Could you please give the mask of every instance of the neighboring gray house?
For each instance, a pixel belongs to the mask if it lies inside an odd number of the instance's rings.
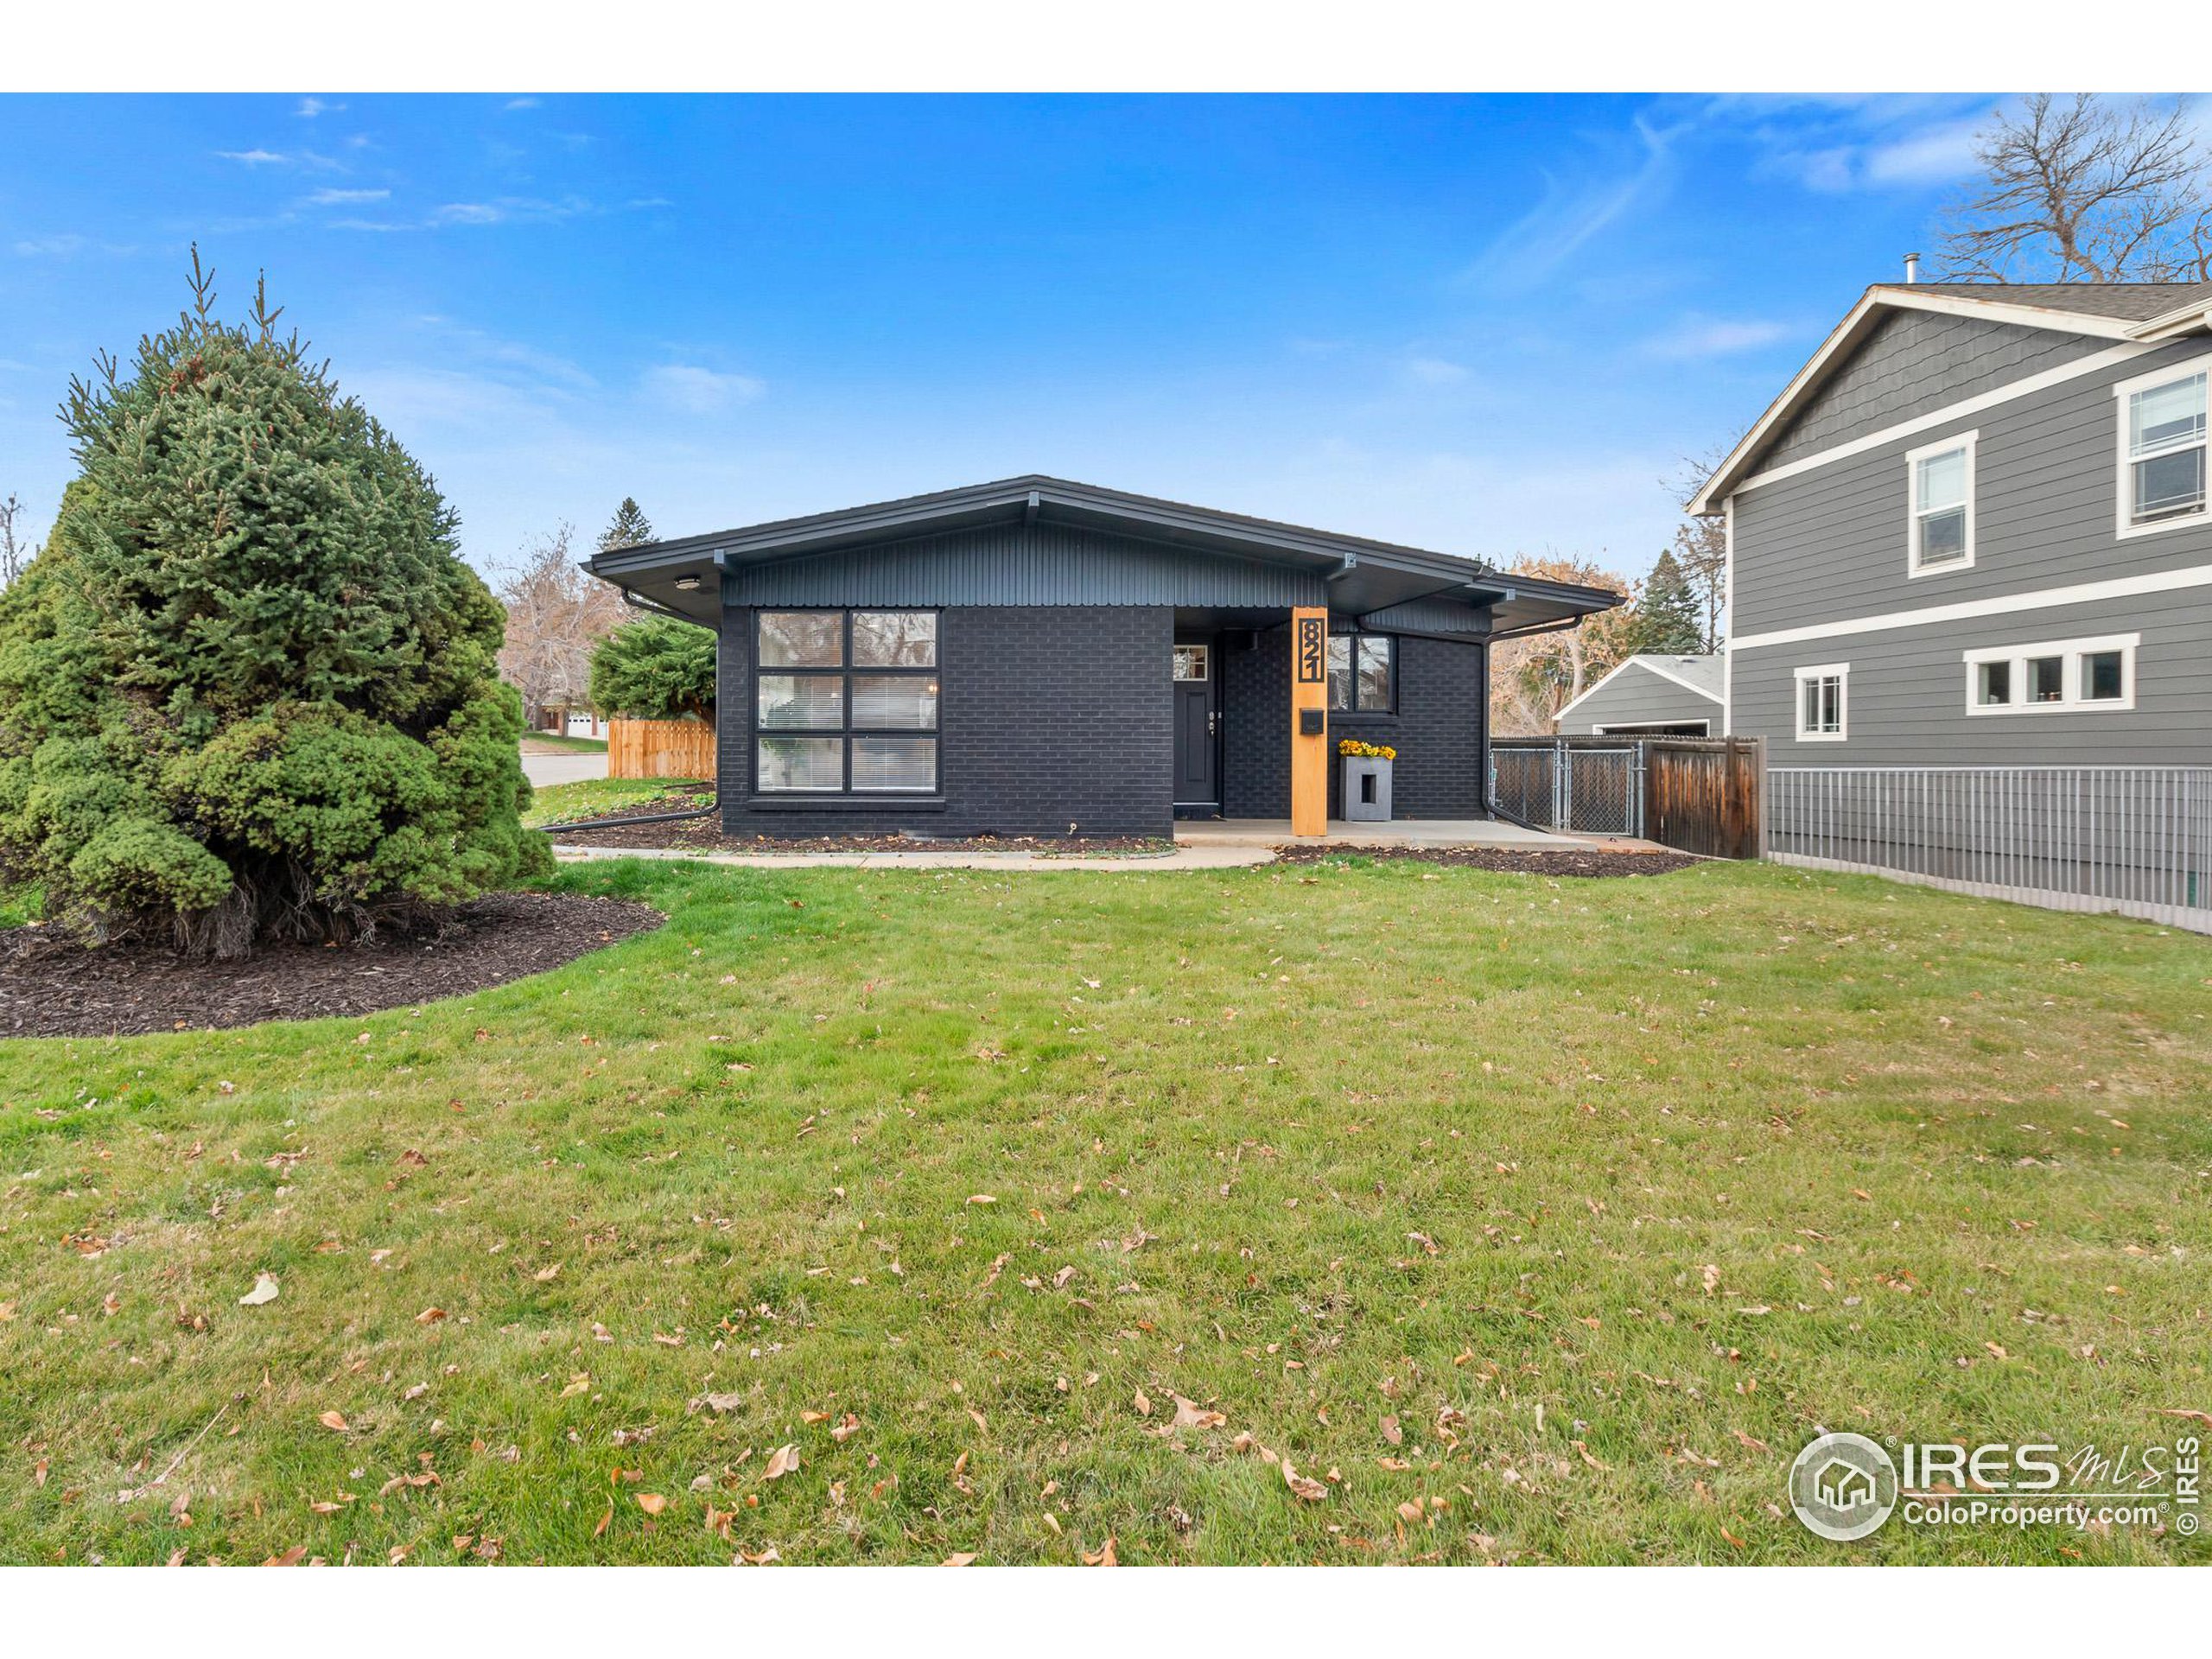
[[[2207,393],[2212,370],[2212,283],[1908,284],[1872,286],[1708,480],[1690,511],[1725,518],[1731,590],[1722,699],[1726,732],[1766,740],[1768,832],[1777,856],[1885,871],[2069,907],[2116,908],[2212,931],[2212,517],[2207,497]]]
[[[2212,351],[2212,283],[2060,285],[1910,284],[1872,286],[1742,441],[1690,505],[1694,513],[1726,515],[1731,570],[1724,715],[1729,733],[1765,737],[1770,766],[2212,765],[2212,522],[2206,494],[2207,388]]]
[[[1638,654],[1630,656],[1560,710],[1554,723],[1558,734],[1715,736],[1721,735],[1724,668],[1720,655]]]

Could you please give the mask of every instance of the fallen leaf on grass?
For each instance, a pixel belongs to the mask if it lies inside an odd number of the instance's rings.
[[[238,1299],[238,1305],[250,1306],[264,1305],[277,1299],[280,1293],[278,1281],[272,1275],[264,1272],[257,1274],[254,1286],[250,1291]]]
[[[1589,1466],[1602,1471],[1609,1471],[1611,1466],[1596,1458],[1591,1453],[1583,1441],[1578,1440],[1570,1443],[1583,1462]]]
[[[318,1421],[326,1427],[337,1432],[346,1432],[350,1428],[346,1420],[339,1411],[330,1410],[319,1414]]]
[[[425,1308],[415,1317],[416,1323],[427,1325],[443,1320],[448,1317],[446,1311],[440,1307],[433,1306]]]
[[[658,1516],[664,1511],[667,1501],[664,1495],[653,1493],[634,1494],[636,1503],[648,1516]]]
[[[1192,1402],[1178,1395],[1173,1396],[1176,1408],[1173,1421],[1167,1426],[1170,1431],[1186,1427],[1208,1428],[1224,1427],[1227,1421],[1224,1414],[1202,1408]]]
[[[548,1282],[555,1279],[560,1272],[563,1263],[557,1262],[546,1268],[539,1270],[533,1274],[534,1280],[538,1282]]]
[[[281,1554],[269,1558],[262,1565],[272,1567],[289,1567],[299,1564],[308,1555],[308,1548],[303,1545],[297,1545],[285,1551]]]
[[[1153,1403],[1140,1387],[1135,1392],[1132,1403],[1140,1414],[1148,1417],[1152,1414]]]
[[[1281,1461],[1280,1467],[1285,1484],[1296,1497],[1308,1501],[1324,1499],[1327,1495],[1327,1488],[1319,1481],[1299,1474],[1286,1458]]]
[[[786,1444],[772,1453],[764,1471],[764,1479],[773,1480],[800,1468],[800,1455],[795,1444]]]
[[[995,1205],[998,1200],[995,1195],[982,1194],[970,1195],[964,1202],[969,1206]]]
[[[593,1535],[594,1538],[603,1535],[611,1525],[613,1514],[613,1506],[611,1501],[594,1529]]]
[[[590,1376],[587,1371],[573,1374],[569,1382],[560,1390],[560,1397],[569,1397],[581,1395],[588,1391],[592,1386]]]
[[[2212,1427],[2212,1414],[2205,1411],[2188,1408],[2161,1408],[2159,1414],[2172,1415],[2200,1422]]]
[[[830,1431],[833,1440],[841,1444],[860,1431],[861,1422],[856,1414],[849,1412]]]
[[[696,1413],[702,1405],[717,1414],[736,1411],[744,1404],[745,1395],[738,1392],[715,1393],[709,1392],[696,1398],[690,1402],[688,1409]]]
[[[1110,1535],[1097,1552],[1083,1552],[1081,1558],[1084,1565],[1090,1567],[1115,1567],[1118,1565],[1115,1538]]]
[[[955,1553],[945,1559],[942,1565],[945,1567],[963,1567],[970,1565],[978,1558],[975,1553]]]
[[[1382,1433],[1389,1444],[1395,1446],[1402,1444],[1403,1436],[1399,1420],[1395,1415],[1386,1415],[1381,1419]]]

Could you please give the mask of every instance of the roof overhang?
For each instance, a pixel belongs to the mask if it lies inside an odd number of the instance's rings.
[[[1986,300],[1917,289],[1914,285],[1876,284],[1866,292],[1729,454],[1687,506],[1692,516],[1713,516],[1751,470],[1775,434],[1847,359],[1852,350],[1891,312],[1911,310],[1943,314],[2123,342],[2158,342],[2212,328],[2212,305],[2200,300],[2146,321],[2135,321],[1996,299]]]
[[[711,626],[719,620],[721,573],[982,525],[1046,523],[1100,531],[1202,553],[1267,560],[1320,575],[1334,611],[1363,615],[1421,601],[1447,601],[1489,609],[1498,629],[1580,616],[1621,602],[1613,592],[1501,573],[1475,560],[1167,501],[1033,474],[964,488],[601,552],[582,566],[643,602]]]

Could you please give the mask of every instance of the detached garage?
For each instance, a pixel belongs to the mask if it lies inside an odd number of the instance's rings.
[[[1724,658],[1719,654],[1679,656],[1640,654],[1630,656],[1560,711],[1555,726],[1560,735],[1721,736]]]
[[[585,566],[642,605],[715,627],[720,633],[717,785],[727,832],[774,836],[866,834],[1166,836],[1178,817],[1291,820],[1299,834],[1321,834],[1334,810],[1335,741],[1350,735],[1396,749],[1395,810],[1403,818],[1486,817],[1488,645],[1515,633],[1568,626],[1618,601],[1612,593],[1501,573],[1475,561],[1032,475],[963,489],[601,553]]]

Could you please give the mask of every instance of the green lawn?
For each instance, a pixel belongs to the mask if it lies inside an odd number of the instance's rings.
[[[667,810],[677,810],[698,803],[678,798],[698,785],[694,780],[599,779],[535,788],[531,805],[522,817],[525,826],[537,828],[585,820],[664,802]]]
[[[758,872],[637,861],[569,868],[561,886],[649,899],[671,925],[539,979],[418,1011],[213,1034],[0,1046],[0,1560],[256,1562],[296,1548],[327,1559],[551,1561],[906,1560],[1071,1561],[1113,1541],[1120,1561],[2204,1560],[2201,1539],[1888,1528],[1858,1546],[1820,1543],[1787,1515],[1783,1471],[1818,1425],[1881,1435],[2145,1445],[2190,1429],[2163,1408],[2212,1408],[2204,1258],[2212,1243],[2212,940],[1775,868],[1710,865],[1662,878],[1587,884],[1394,864],[1213,873]],[[1227,1421],[1172,1430],[1179,1394]],[[240,1306],[262,1270],[282,1294]]]
[[[554,748],[580,753],[606,753],[608,747],[607,740],[575,737],[563,734],[533,731],[525,734],[523,741],[526,743],[542,744]]]

